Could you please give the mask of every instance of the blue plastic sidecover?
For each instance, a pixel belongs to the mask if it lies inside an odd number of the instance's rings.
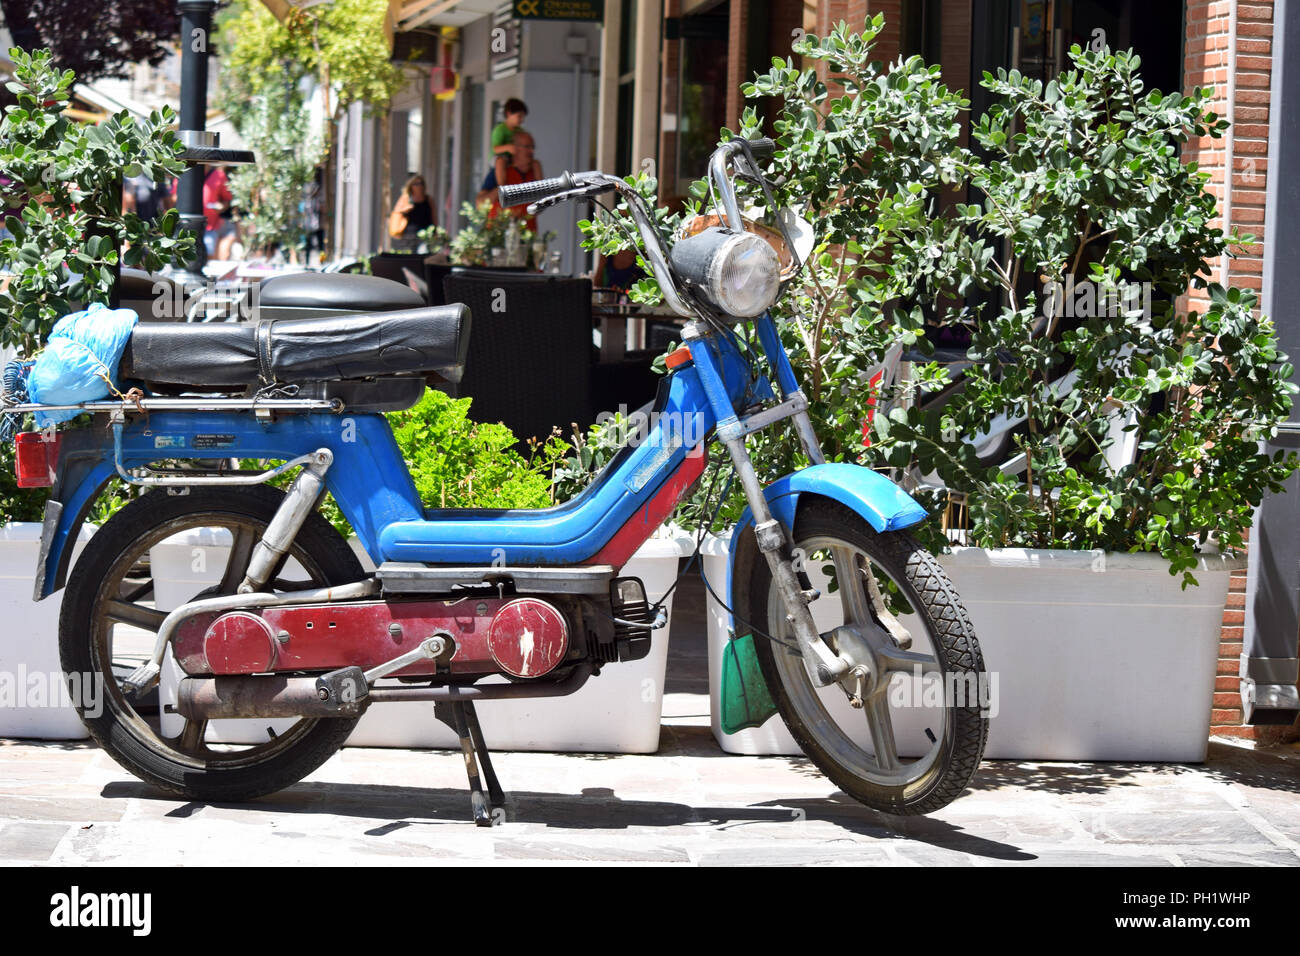
[[[125,347],[138,320],[137,314],[129,309],[112,310],[100,303],[94,303],[86,310],[63,317],[55,326],[44,349],[37,356],[28,375],[27,388],[30,401],[42,404],[71,404],[105,398],[118,387],[118,369]],[[35,416],[38,427],[69,420],[80,413],[74,410],[38,411]]]

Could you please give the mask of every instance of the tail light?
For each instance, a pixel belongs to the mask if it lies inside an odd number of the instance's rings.
[[[15,470],[18,487],[23,488],[51,487],[54,482],[62,436],[58,433],[30,432],[19,434],[16,438]]]

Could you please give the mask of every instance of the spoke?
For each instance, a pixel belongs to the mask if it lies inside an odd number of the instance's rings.
[[[919,664],[922,674],[941,673],[941,667],[935,655],[903,650],[886,646],[876,648],[876,655],[880,666],[886,675],[890,672],[899,672],[911,676]]]
[[[224,573],[219,586],[219,593],[227,595],[235,594],[247,571],[253,551],[261,535],[250,528],[242,526],[233,530],[234,538]]]
[[[176,739],[177,748],[185,753],[197,756],[207,749],[204,740],[208,721],[201,719],[186,719],[185,726],[181,733]]]
[[[108,620],[127,624],[157,632],[166,616],[165,612],[125,601],[118,600],[108,602],[106,612]]]
[[[862,570],[859,566],[856,553],[840,546],[832,549],[837,580],[846,623],[871,624],[874,620],[870,613],[864,586],[862,582]]]
[[[130,602],[136,602],[152,594],[154,585],[152,578],[148,578],[136,587],[128,591],[125,586],[127,582],[124,580],[120,596],[122,600]]]
[[[882,771],[890,771],[898,769],[899,765],[888,701],[888,689],[883,689],[865,699],[864,706],[878,765]]]

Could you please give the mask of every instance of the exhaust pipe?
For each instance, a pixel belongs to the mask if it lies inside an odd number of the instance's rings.
[[[322,678],[269,675],[202,678],[192,677],[181,680],[178,687],[177,712],[188,719],[223,719],[296,717],[313,718],[358,716],[373,702],[424,701],[466,702],[495,699],[524,699],[566,696],[580,689],[592,674],[591,664],[579,664],[564,680],[480,685],[456,685],[436,687],[390,687],[370,689],[363,686],[351,688],[355,693],[340,693],[337,686],[355,669],[348,668]],[[341,680],[328,680],[337,675]]]
[[[279,675],[264,675],[252,677],[228,676],[209,678],[186,678],[179,682],[176,707],[179,714],[189,719],[308,717],[358,717],[368,704],[362,687],[357,689],[356,699],[326,693],[323,699],[317,677],[290,677]]]

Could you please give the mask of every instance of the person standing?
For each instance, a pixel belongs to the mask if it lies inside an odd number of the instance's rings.
[[[388,227],[394,250],[415,252],[421,240],[418,236],[419,231],[433,225],[435,221],[432,206],[427,195],[424,178],[417,174],[409,178],[390,214]]]
[[[204,211],[206,222],[206,229],[204,237],[205,248],[209,257],[217,256],[219,246],[223,240],[235,234],[236,228],[232,218],[233,195],[229,188],[227,172],[223,167],[215,166],[206,175],[203,188]]]
[[[515,185],[534,181],[543,178],[541,163],[534,159],[535,142],[531,134],[521,129],[514,134],[512,158],[510,162],[505,164],[498,160],[499,185]],[[526,216],[526,205],[511,209],[511,215],[522,220],[524,226],[535,233],[537,229],[536,216]],[[492,206],[490,215],[495,217],[502,209],[499,200],[499,193],[494,191],[491,195]]]

